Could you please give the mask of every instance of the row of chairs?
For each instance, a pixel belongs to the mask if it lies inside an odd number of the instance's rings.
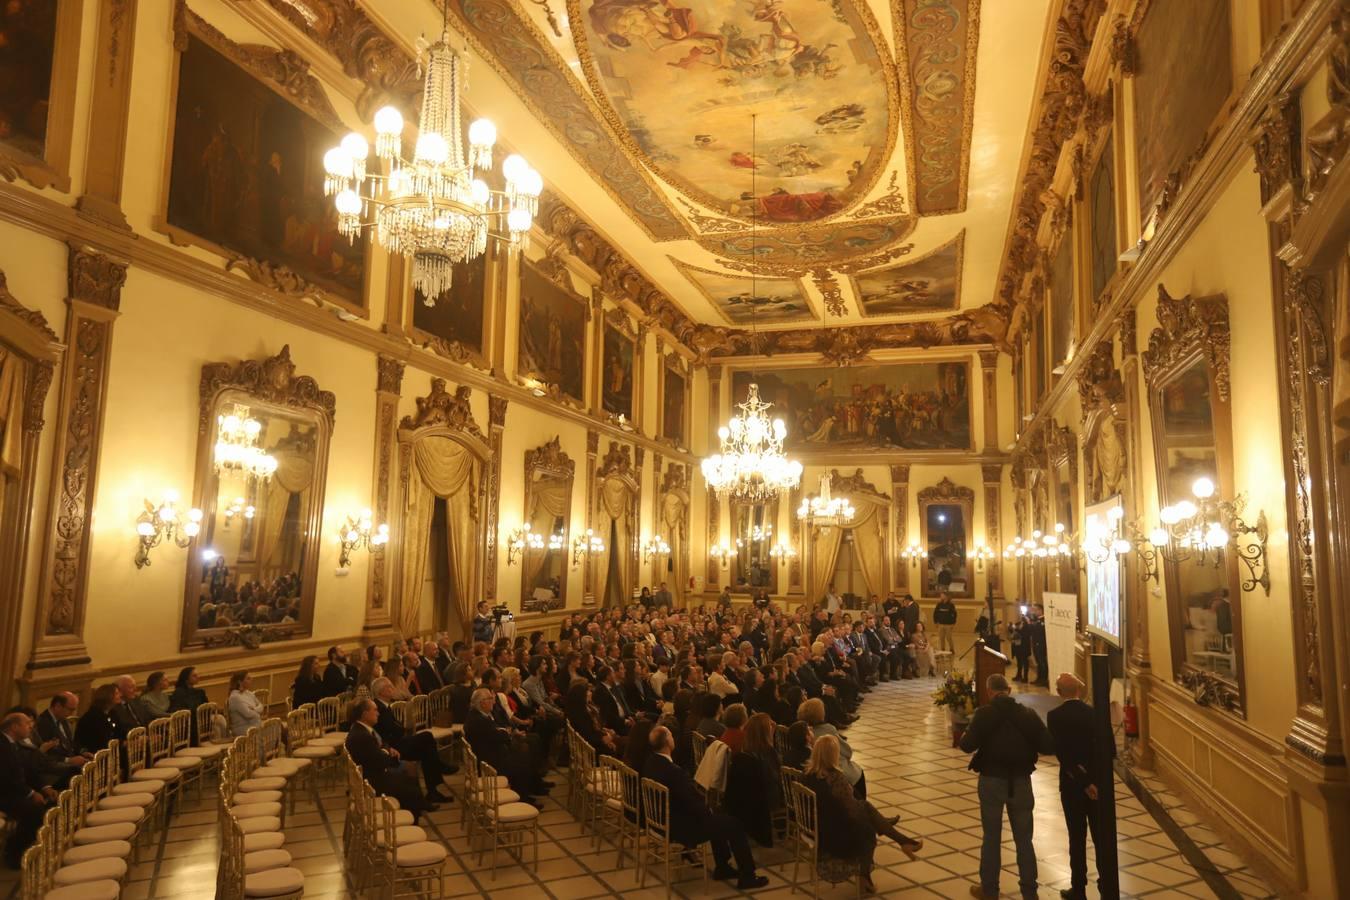
[[[246,897],[289,900],[303,896],[305,879],[302,872],[291,865],[291,856],[285,849],[284,823],[288,790],[313,763],[277,753],[275,737],[280,728],[279,720],[268,719],[259,727],[236,739],[225,756],[218,788],[221,844],[217,881],[217,897],[221,900],[241,900]]]

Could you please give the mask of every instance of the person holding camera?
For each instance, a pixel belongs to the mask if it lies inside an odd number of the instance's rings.
[[[495,620],[491,612],[487,601],[480,601],[477,605],[477,610],[472,624],[473,641],[491,644],[495,631]]]

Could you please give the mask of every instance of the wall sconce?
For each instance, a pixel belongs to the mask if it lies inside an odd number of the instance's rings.
[[[254,519],[256,512],[256,508],[251,505],[247,505],[243,497],[237,497],[223,511],[225,528],[228,528],[235,517],[242,515],[245,520]]]
[[[786,561],[795,558],[798,554],[794,547],[790,544],[783,543],[780,538],[780,541],[772,546],[769,551],[770,557]]]
[[[164,541],[169,541],[181,548],[186,548],[199,535],[203,514],[200,509],[192,508],[185,511],[178,510],[179,493],[173,490],[166,490],[161,501],[157,505],[149,499],[145,499],[145,511],[138,516],[136,523],[139,545],[134,564],[139,569],[150,564],[149,551]]]
[[[359,517],[348,515],[340,530],[340,553],[338,563],[340,568],[350,567],[350,558],[352,551],[365,546],[371,553],[380,553],[389,539],[389,526],[383,523],[377,527],[373,526],[371,509],[363,509]]]
[[[586,529],[585,533],[574,538],[572,544],[572,565],[574,569],[579,567],[583,559],[589,554],[597,554],[605,552],[605,545],[601,538],[590,529]]]
[[[1216,569],[1222,565],[1225,551],[1230,545],[1248,570],[1248,577],[1241,582],[1243,592],[1254,592],[1259,584],[1269,597],[1271,583],[1265,559],[1268,536],[1268,527],[1264,511],[1259,512],[1255,525],[1248,525],[1240,516],[1245,504],[1245,496],[1239,495],[1231,501],[1215,499],[1215,483],[1207,477],[1200,477],[1192,485],[1193,500],[1184,500],[1159,510],[1160,524],[1150,531],[1149,542],[1164,559],[1178,563],[1190,560],[1201,566],[1212,564]]]
[[[984,572],[985,568],[985,561],[996,558],[996,554],[984,544],[979,544],[972,555],[975,561],[977,572]]]
[[[736,556],[736,550],[724,540],[708,549],[709,556],[719,561],[723,569],[728,568],[730,560]]]
[[[643,545],[643,562],[645,563],[650,561],[654,558],[664,557],[670,553],[671,549],[667,542],[659,535],[656,535]]]
[[[507,542],[507,562],[508,566],[516,564],[527,547],[531,549],[544,549],[545,541],[543,535],[532,531],[530,523],[525,523],[516,527],[508,534]]]
[[[917,541],[911,541],[910,545],[900,553],[901,558],[909,561],[912,568],[917,568],[920,560],[927,558],[928,554],[926,549],[922,548]]]

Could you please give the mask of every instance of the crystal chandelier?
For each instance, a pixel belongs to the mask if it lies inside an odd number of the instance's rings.
[[[326,193],[335,197],[340,232],[352,239],[369,226],[385,250],[413,259],[412,282],[429,307],[451,286],[453,266],[484,254],[490,237],[514,251],[525,244],[542,189],[542,178],[520,155],[511,154],[502,163],[505,190],[493,190],[479,175],[491,169],[496,130],[490,120],[478,119],[467,128],[468,148],[464,146],[461,127],[461,95],[467,85],[467,59],[451,47],[447,12],[440,40],[426,48],[424,60],[425,78],[418,134],[411,161],[401,157],[402,114],[390,105],[375,113],[375,152],[381,171],[366,172],[370,144],[360,133],[350,133],[324,156]]]
[[[795,487],[800,483],[802,469],[800,462],[787,459],[782,449],[787,427],[781,419],[770,420],[766,412],[773,406],[760,400],[757,383],[749,385],[746,402],[736,405],[741,412],[718,430],[721,452],[703,460],[701,466],[704,478],[720,498],[762,504]]]
[[[804,498],[797,512],[798,517],[807,524],[825,528],[839,526],[845,524],[854,518],[855,510],[846,497],[831,497],[831,476],[823,473],[820,478],[819,494],[813,497]]]
[[[217,473],[222,474],[232,473],[265,481],[276,471],[278,464],[275,457],[265,452],[257,443],[262,430],[262,424],[250,416],[249,407],[235,403],[231,412],[218,416],[218,431],[214,454],[214,462]]]
[[[787,428],[782,419],[770,420],[767,414],[772,404],[761,401],[757,384],[752,382],[748,387],[746,402],[737,405],[742,415],[732,417],[728,425],[719,428],[720,452],[703,460],[701,464],[702,473],[709,486],[723,500],[729,499],[752,503],[764,503],[798,486],[802,472],[801,462],[788,459],[782,450]],[[757,299],[755,271],[751,268],[751,329],[754,334],[754,315]],[[757,216],[752,203],[751,234],[751,257],[754,257]],[[756,148],[756,116],[752,115],[752,156]],[[755,172],[751,169],[751,194],[755,195]]]

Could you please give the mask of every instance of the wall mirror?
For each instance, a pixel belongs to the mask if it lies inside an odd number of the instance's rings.
[[[559,436],[539,447],[525,453],[525,523],[537,538],[525,547],[522,554],[522,611],[541,612],[565,607],[569,565],[569,527],[575,464],[560,447]]]
[[[204,366],[202,375],[195,505],[203,511],[202,532],[189,556],[183,629],[183,646],[249,645],[306,635],[311,631],[326,464],[335,403],[333,394],[320,391],[312,378],[296,375],[286,347],[279,355],[266,360]]]
[[[777,558],[770,554],[776,539],[775,531],[778,511],[778,501],[766,504],[734,503],[731,508],[733,534],[736,542],[736,555],[733,560],[731,590],[736,593],[746,593],[767,589],[771,595],[778,593]]]
[[[1143,360],[1148,390],[1160,508],[1193,498],[1192,487],[1199,478],[1210,478],[1220,497],[1234,497],[1231,430],[1227,378],[1227,307],[1222,297],[1172,299],[1160,288],[1158,315],[1161,326],[1153,332]],[[1239,578],[1236,555],[1231,552],[1200,565],[1195,559],[1169,559],[1159,554],[1167,595],[1174,670],[1177,680],[1192,690],[1199,701],[1240,713],[1242,685]]]
[[[973,543],[972,533],[974,494],[972,489],[956,485],[945,477],[937,486],[924,489],[918,495],[921,531],[921,544],[927,552],[921,584],[922,596],[933,597],[946,590],[953,598],[969,598],[974,596],[974,571],[968,556],[968,549]]]

